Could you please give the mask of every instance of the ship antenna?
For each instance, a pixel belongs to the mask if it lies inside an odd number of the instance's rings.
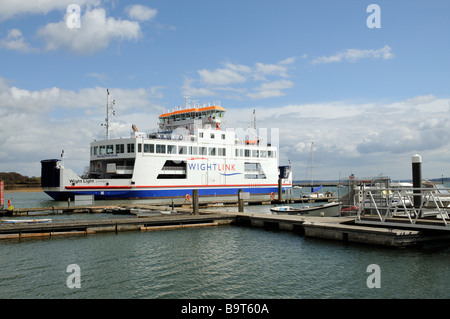
[[[109,128],[110,126],[110,114],[113,115],[115,115],[115,111],[113,107],[115,104],[115,100],[112,100],[111,104],[110,101],[110,93],[108,88],[107,90],[106,109],[106,115],[105,124],[102,124],[102,126],[105,125],[106,127],[106,139],[109,140],[110,138]]]
[[[260,140],[260,138],[257,132],[256,115],[256,110],[254,109],[252,114],[250,126],[249,124],[249,131],[254,135],[257,140]]]
[[[109,140],[109,94],[109,89],[107,89],[107,93],[106,108],[106,139]]]
[[[256,115],[255,110],[256,112],[255,108],[253,111],[252,118],[252,127],[255,131],[256,134]]]
[[[191,103],[190,96],[184,96],[185,100],[185,107],[186,109],[190,107],[190,101]]]

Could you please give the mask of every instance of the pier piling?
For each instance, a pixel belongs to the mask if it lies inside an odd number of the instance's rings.
[[[196,189],[194,189],[192,194],[193,194],[192,198],[193,202],[193,214],[195,215],[199,215],[199,205],[198,190]]]
[[[282,180],[280,177],[278,180],[278,201],[281,202],[282,200]]]
[[[243,190],[241,189],[239,189],[238,192],[238,212],[244,212],[244,200],[242,194]]]
[[[412,156],[412,168],[413,190],[414,188],[413,193],[415,194],[413,198],[413,203],[415,208],[420,208],[422,199],[421,192],[420,188],[422,188],[422,183],[421,164],[422,160],[420,155],[417,154]]]

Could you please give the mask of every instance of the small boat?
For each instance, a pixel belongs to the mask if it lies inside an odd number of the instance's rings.
[[[174,210],[170,210],[166,209],[167,210],[159,209],[146,209],[138,208],[136,209],[131,209],[130,212],[131,214],[135,215],[139,218],[156,216],[167,215],[172,215],[179,214],[178,212]]]
[[[271,211],[277,213],[282,213],[297,212],[301,212],[301,209],[295,208],[294,208],[291,206],[278,206],[270,208]]]
[[[339,216],[339,203],[335,202],[325,204],[316,206],[296,208],[289,206],[284,206],[272,207],[270,210],[274,213],[278,214],[299,215],[315,216],[328,217],[335,217]]]
[[[158,216],[162,215],[161,214],[161,210],[157,209],[147,209],[138,208],[134,209],[130,209],[130,213],[139,217]]]
[[[52,219],[18,219],[16,220],[2,220],[1,223],[6,224],[33,224],[44,223],[48,223],[52,222]]]

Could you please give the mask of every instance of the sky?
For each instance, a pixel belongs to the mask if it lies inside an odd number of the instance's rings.
[[[105,138],[105,106],[107,88],[115,102],[114,135],[128,137],[133,123],[143,132],[156,129],[159,114],[185,103],[185,95],[200,103],[220,103],[226,110],[224,127],[247,129],[251,124],[251,115],[255,109],[257,128],[279,130],[280,166],[292,162],[295,180],[311,179],[309,162],[312,142],[314,179],[336,180],[353,174],[361,178],[383,175],[396,179],[411,179],[411,158],[415,153],[422,156],[422,174],[424,178],[450,177],[450,2],[446,0],[421,1],[305,0],[156,0],[152,1],[84,0],[0,0],[0,172],[17,172],[29,176],[40,176],[40,160],[60,157],[62,149],[66,155],[64,165],[81,174],[89,163],[89,142]]]

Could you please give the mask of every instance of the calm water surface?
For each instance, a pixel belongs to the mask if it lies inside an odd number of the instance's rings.
[[[450,298],[450,244],[431,243],[419,248],[394,249],[305,238],[290,232],[275,231],[233,226],[225,226],[213,228],[187,229],[153,232],[137,232],[44,239],[0,240],[0,298],[228,298],[385,298]],[[81,288],[68,289],[67,284],[67,265],[76,264],[80,267]],[[378,264],[381,271],[381,288],[367,288],[366,280],[371,274],[366,271],[369,264]],[[100,215],[81,215],[74,218],[85,218]],[[30,196],[43,196],[24,194],[22,200]]]

